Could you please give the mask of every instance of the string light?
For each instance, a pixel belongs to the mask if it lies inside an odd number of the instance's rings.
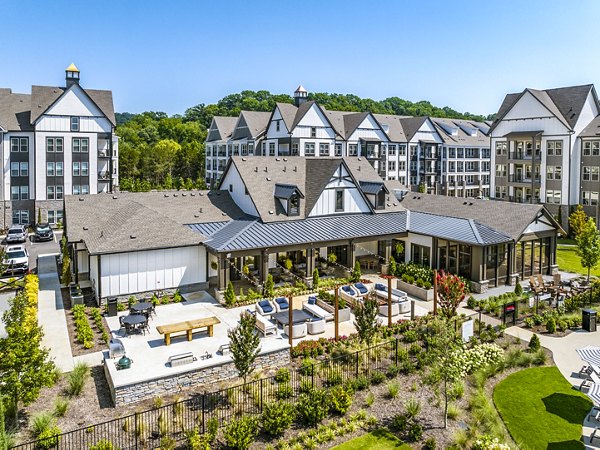
[[[260,284],[256,282],[241,271],[228,259],[227,260],[227,261],[232,268],[242,277],[258,288],[262,288]]]
[[[291,275],[301,281],[304,282],[304,279],[301,277],[295,274],[282,265],[278,262],[276,262],[277,266],[281,267],[285,272]]]
[[[385,263],[386,264],[390,262],[386,259],[388,258],[382,257],[382,256],[372,252],[369,250],[360,246],[361,245],[355,244],[357,248],[358,248],[368,253],[369,255],[377,257],[379,260],[383,260]]]

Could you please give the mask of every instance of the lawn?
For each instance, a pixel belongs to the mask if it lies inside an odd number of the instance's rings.
[[[535,449],[585,449],[584,445],[581,441],[583,421],[592,407],[592,402],[586,395],[573,389],[556,367],[540,367],[522,370],[509,376],[495,387],[493,398],[497,409],[515,442],[522,448]]]
[[[557,262],[559,269],[563,271],[581,273],[579,274],[587,275],[587,270],[582,267],[580,263],[580,259],[577,255],[575,247],[567,247],[558,245],[557,250]],[[591,275],[600,276],[600,268],[598,266],[590,271]]]
[[[358,450],[362,449],[379,450],[389,450],[393,449],[402,450],[411,450],[411,447],[405,444],[389,431],[385,429],[380,429],[351,440],[333,448],[333,450]]]

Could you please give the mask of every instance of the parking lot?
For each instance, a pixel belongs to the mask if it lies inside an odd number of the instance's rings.
[[[55,230],[54,234],[54,238],[52,241],[42,242],[32,242],[33,234],[30,234],[28,240],[24,243],[29,254],[29,267],[32,272],[37,272],[37,259],[38,255],[58,253],[60,252],[60,247],[59,242],[62,237],[62,230]],[[4,238],[1,243],[4,249],[6,249],[7,245]],[[17,243],[13,244],[9,244],[10,246],[15,245],[24,245],[22,244]]]

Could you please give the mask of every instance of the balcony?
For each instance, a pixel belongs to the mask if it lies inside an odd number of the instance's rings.
[[[514,196],[507,196],[506,199],[511,202],[520,203],[524,203],[528,204],[532,203],[530,197]],[[541,203],[539,198],[534,198],[533,200],[533,204],[539,204]]]
[[[509,176],[509,182],[512,183],[519,183],[531,185],[532,183],[537,184],[541,182],[541,179],[539,175],[536,176],[532,179],[531,175],[524,175],[512,174],[510,175]]]
[[[514,151],[516,152],[510,152],[509,155],[509,159],[512,160],[516,160],[520,161],[525,160],[532,160],[533,154],[530,152],[518,152]],[[535,157],[536,161],[541,159],[541,154],[539,151],[535,153]]]
[[[98,158],[111,158],[111,153],[109,148],[105,148],[101,149],[98,149]]]

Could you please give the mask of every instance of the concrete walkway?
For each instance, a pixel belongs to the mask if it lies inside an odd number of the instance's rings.
[[[38,321],[44,332],[44,336],[42,341],[42,345],[50,350],[50,356],[61,371],[65,372],[69,372],[73,370],[73,359],[68,332],[67,324],[57,271],[56,260],[56,254],[51,254],[47,255],[39,255],[38,260],[39,291],[38,304]]]

